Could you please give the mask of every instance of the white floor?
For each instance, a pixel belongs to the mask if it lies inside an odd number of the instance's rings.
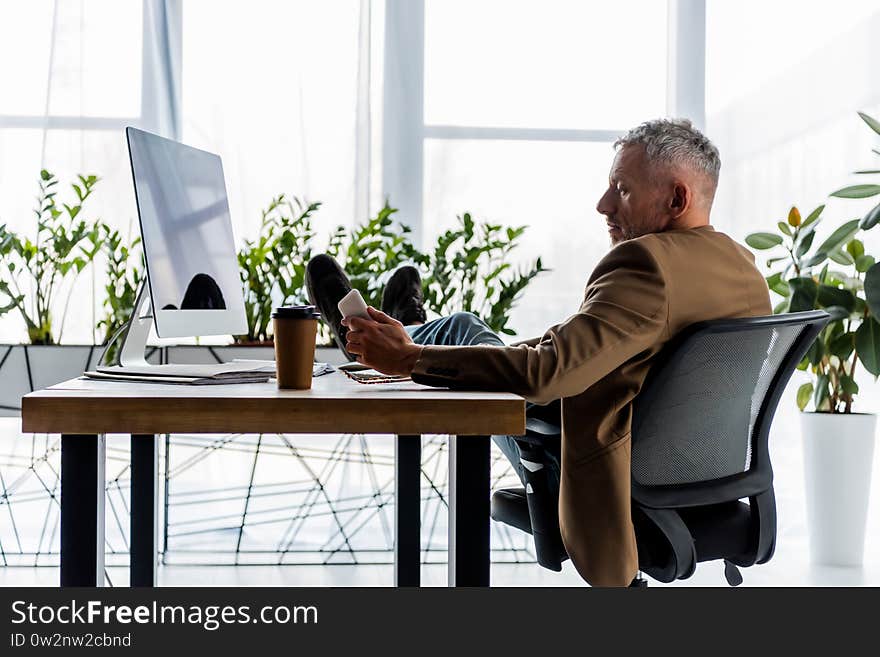
[[[771,438],[771,449],[774,466],[778,513],[777,551],[770,563],[743,570],[744,585],[752,586],[880,586],[880,471],[880,448],[874,451],[874,473],[865,547],[865,565],[861,568],[836,568],[811,565],[805,519],[803,463],[798,414],[791,400],[783,398]],[[388,586],[392,580],[392,567],[385,565],[334,565],[330,566],[244,566],[234,567],[170,566],[159,568],[160,585],[197,586]],[[497,586],[583,586],[582,581],[567,562],[561,574],[552,573],[532,564],[494,564],[492,570],[492,585]],[[0,567],[0,586],[54,586],[57,582],[57,568]],[[721,564],[701,564],[693,577],[675,585],[698,586],[725,586]],[[423,585],[443,587],[446,583],[446,567],[442,563],[423,566]],[[108,574],[113,584],[127,584],[126,569],[110,568]]]
[[[252,566],[227,567],[167,566],[159,569],[159,585],[164,586],[279,586],[366,587],[391,585],[393,574],[391,566],[383,565],[341,566]],[[859,568],[838,568],[813,566],[796,556],[779,554],[768,564],[744,570],[744,586],[787,586],[880,586],[880,569],[875,564]],[[532,564],[493,564],[491,586],[501,587],[516,586],[585,586],[568,563],[558,575]],[[0,586],[57,586],[58,568],[11,568],[0,568]],[[649,583],[652,586],[726,586],[720,564],[702,564],[692,578],[672,584]],[[422,567],[422,586],[446,586],[446,565],[433,564]],[[124,585],[127,579],[126,569],[112,568],[108,572],[111,583]]]

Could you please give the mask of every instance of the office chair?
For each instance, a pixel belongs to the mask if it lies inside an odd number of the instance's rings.
[[[772,470],[768,450],[768,434],[779,399],[792,373],[830,317],[822,310],[770,316],[707,321],[693,324],[672,339],[659,354],[634,402],[632,426],[632,513],[638,549],[639,570],[664,583],[691,577],[698,562],[724,560],[727,583],[735,587],[743,581],[738,568],[769,561],[775,549],[776,515]],[[498,490],[492,498],[492,518],[533,534],[538,564],[558,572],[566,555],[559,532],[557,500],[547,484],[545,444],[561,440],[560,426],[539,417],[527,417],[527,434],[516,441],[521,449],[525,488]],[[640,574],[631,586],[647,586]]]

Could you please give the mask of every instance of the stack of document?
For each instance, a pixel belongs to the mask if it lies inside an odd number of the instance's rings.
[[[231,362],[215,364],[166,364],[158,365],[99,367],[96,371],[85,371],[84,376],[91,379],[190,385],[205,385],[255,383],[264,383],[276,376],[275,361],[259,360],[235,360]],[[333,372],[334,368],[326,363],[315,362],[313,366],[313,378]]]
[[[264,383],[276,374],[274,361],[248,361],[240,360],[228,363],[212,364],[172,364],[137,366],[100,367],[95,371],[84,371],[84,376],[92,379],[160,383],[165,384],[206,385],[252,383]]]

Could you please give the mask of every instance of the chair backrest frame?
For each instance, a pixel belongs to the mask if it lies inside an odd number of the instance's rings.
[[[783,357],[760,404],[751,436],[751,460],[747,471],[716,479],[684,484],[645,485],[632,478],[632,495],[634,502],[652,508],[677,508],[721,503],[759,495],[772,487],[773,474],[768,452],[769,432],[779,400],[793,372],[830,318],[826,312],[820,310],[769,316],[724,319],[699,322],[689,326],[673,338],[659,354],[636,398],[633,420],[633,450],[638,440],[638,428],[643,420],[639,416],[641,408],[649,407],[660,391],[653,384],[668,364],[675,360],[694,338],[711,333],[725,333],[801,325],[801,330]]]

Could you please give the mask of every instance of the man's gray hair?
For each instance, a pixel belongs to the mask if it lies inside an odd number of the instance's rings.
[[[717,183],[721,165],[719,151],[711,141],[691,124],[688,119],[658,119],[645,122],[631,130],[613,143],[615,148],[638,144],[644,147],[649,162],[661,162],[681,165],[706,174],[715,186]]]

